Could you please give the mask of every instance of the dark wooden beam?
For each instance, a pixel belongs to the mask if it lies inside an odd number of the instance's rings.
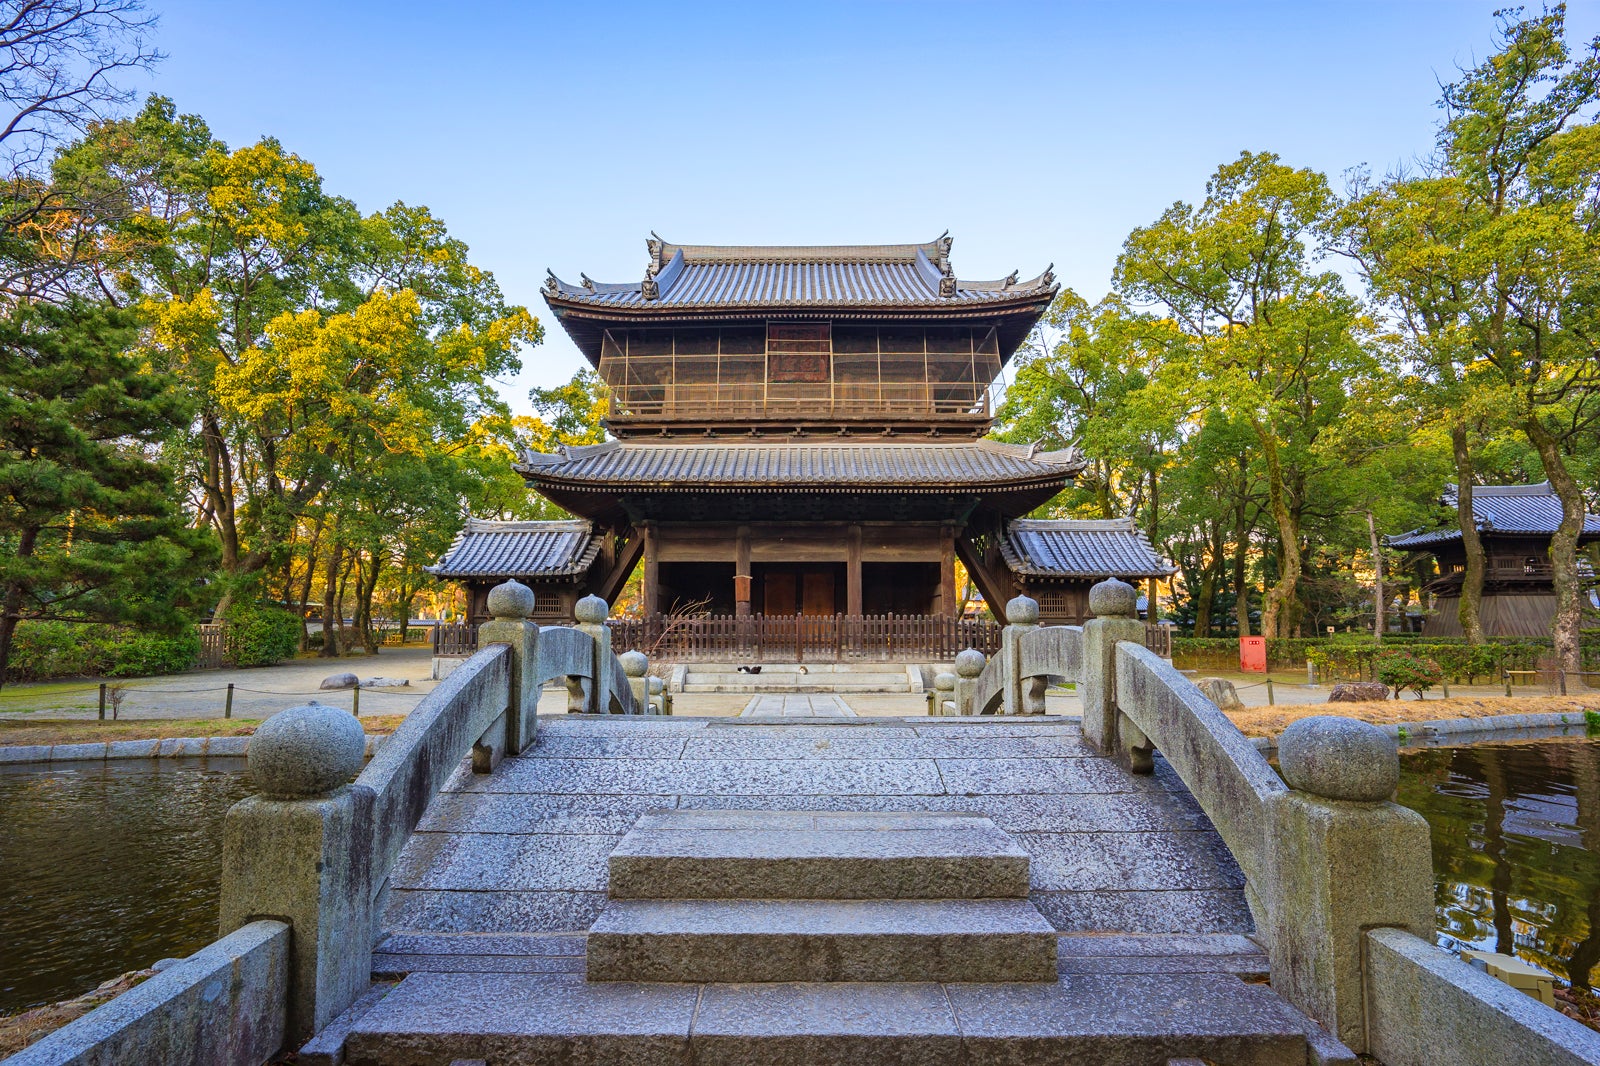
[[[610,565],[603,568],[597,566],[595,573],[599,575],[591,584],[592,592],[614,607],[616,599],[643,555],[644,539],[632,526],[626,526],[613,533],[613,547],[606,553],[611,557]]]
[[[965,534],[956,536],[954,543],[955,553],[967,569],[970,576],[979,589],[993,617],[998,621],[1004,622],[1005,603],[1011,598],[1013,585],[1009,573],[993,571],[982,559],[976,547]]]

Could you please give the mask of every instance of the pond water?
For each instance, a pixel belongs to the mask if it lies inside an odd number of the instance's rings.
[[[71,762],[48,767],[7,767],[0,771],[0,1015],[75,996],[114,976],[164,958],[188,955],[217,937],[222,818],[229,806],[251,791],[242,759]]]
[[[1439,943],[1450,948],[1473,947],[1518,956],[1584,989],[1600,983],[1600,763],[1600,739],[1562,738],[1537,741],[1403,751],[1399,801],[1423,814],[1431,826]]]
[[[251,791],[242,760],[83,763],[0,770],[0,1014],[75,996],[122,972],[191,953],[216,937],[221,821],[228,807]],[[1474,946],[1515,954],[1583,987],[1600,980],[1600,739],[1566,738],[1405,751],[1399,800],[1422,813],[1431,825],[1440,941],[1450,947]]]

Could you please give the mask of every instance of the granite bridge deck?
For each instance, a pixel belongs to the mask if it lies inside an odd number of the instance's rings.
[[[490,1063],[575,1061],[702,1062],[963,1061],[1154,1063],[1201,1054],[1214,1063],[1300,1064],[1325,1037],[1263,985],[1268,962],[1253,939],[1240,870],[1178,777],[1159,760],[1154,775],[1134,776],[1087,746],[1074,719],[541,718],[537,746],[486,775],[461,775],[435,799],[392,874],[374,959],[375,978],[402,983],[319,1039],[357,1063],[424,1063],[483,1058]],[[1058,980],[1052,984],[871,983],[619,984],[584,982],[586,934],[608,903],[608,858],[647,811],[748,812],[896,812],[966,812],[985,815],[1028,853],[1028,897],[1057,933]]]

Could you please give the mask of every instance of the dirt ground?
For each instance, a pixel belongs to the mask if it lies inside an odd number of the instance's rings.
[[[1332,714],[1351,717],[1377,724],[1483,718],[1520,714],[1568,713],[1581,724],[1587,711],[1600,712],[1600,693],[1584,696],[1555,697],[1549,696],[1468,696],[1423,700],[1416,699],[1249,707],[1228,713],[1231,720],[1248,736],[1275,736],[1297,719],[1320,714]]]

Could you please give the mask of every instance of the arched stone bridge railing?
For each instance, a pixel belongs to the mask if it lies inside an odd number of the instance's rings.
[[[1435,948],[1430,836],[1422,816],[1391,801],[1400,778],[1396,740],[1371,725],[1347,718],[1319,715],[1293,723],[1278,740],[1281,776],[1223,712],[1170,663],[1146,649],[1133,587],[1110,579],[1090,590],[1091,620],[1082,627],[1039,627],[1037,605],[1022,596],[1008,603],[1000,651],[985,663],[977,652],[964,652],[955,675],[941,675],[933,714],[1042,714],[1045,679],[1056,676],[1077,682],[1085,742],[1119,759],[1133,773],[1152,773],[1157,751],[1202,807],[1245,874],[1247,900],[1270,959],[1272,987],[1356,1051],[1374,1055],[1388,1066],[1441,1066],[1465,1062],[1599,1062],[1600,1038]]]

